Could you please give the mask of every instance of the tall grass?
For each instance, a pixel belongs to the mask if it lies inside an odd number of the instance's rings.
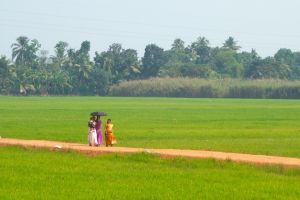
[[[194,97],[217,98],[264,98],[287,99],[300,99],[300,81],[291,81],[271,79],[257,80],[222,79],[217,79],[209,80],[211,79],[171,78],[153,78],[146,80],[138,80],[125,82],[119,83],[121,84],[111,86],[109,93],[112,96],[146,96],[169,97]]]
[[[103,199],[126,200],[130,199],[169,200],[177,199],[227,200],[250,200],[254,199],[269,200],[295,200],[300,198],[300,171],[296,169],[285,169],[281,167],[258,167],[249,165],[237,164],[228,161],[176,159],[162,159],[156,156],[143,154],[127,155],[105,155],[92,157],[71,152],[50,152],[46,150],[27,149],[8,147],[0,147],[0,199],[4,200],[9,199],[56,199]]]

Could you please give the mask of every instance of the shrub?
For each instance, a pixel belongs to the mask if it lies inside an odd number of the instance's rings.
[[[111,86],[109,92],[109,96],[146,96],[169,97],[191,97],[214,98],[266,98],[275,98],[296,99],[300,98],[300,81],[288,81],[272,79],[252,80],[228,79],[209,79],[187,78],[153,78],[145,80],[126,81],[116,85]]]

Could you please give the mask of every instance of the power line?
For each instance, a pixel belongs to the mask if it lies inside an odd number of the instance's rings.
[[[64,16],[54,15],[47,13],[42,13],[22,11],[16,11],[18,12],[2,9],[0,9],[0,12],[14,12],[14,14],[19,14],[27,16],[30,15],[39,16],[35,22],[35,23],[26,20],[25,18],[11,19],[4,18],[0,20],[0,24],[5,27],[9,29],[18,28],[18,27],[44,31],[54,30],[63,32],[74,33],[92,36],[101,36],[124,39],[125,38],[131,38],[140,40],[147,39],[152,39],[162,41],[171,41],[178,37],[174,35],[157,34],[153,33],[123,30],[119,28],[117,29],[97,28],[97,24],[93,27],[81,26],[75,27],[65,26],[65,24],[44,22],[41,17],[53,17],[62,19],[81,20],[86,22],[107,23],[115,23],[128,25],[137,24],[144,26],[177,29],[182,29],[187,30],[186,33],[188,34],[195,35],[190,30],[201,32],[206,29],[199,29],[195,27],[175,26],[156,24],[150,24],[133,21],[127,21],[111,20],[103,19],[87,18],[75,16]],[[278,48],[278,46],[284,47],[285,46],[299,48],[298,44],[276,43],[244,43],[242,48],[247,48],[268,47],[272,48],[274,47]],[[196,39],[194,36],[188,36],[185,34],[183,34],[185,39],[187,38],[192,41]],[[265,36],[271,37],[273,36],[278,37],[282,37],[282,35],[276,34],[269,34]],[[218,40],[227,39],[222,37],[209,37],[209,39],[213,38]],[[254,39],[258,38],[253,34],[245,33]],[[299,36],[294,35],[294,37],[300,38]],[[10,21],[14,23],[5,23]],[[219,34],[220,30],[215,33]]]
[[[186,26],[178,26],[163,24],[157,24],[146,23],[138,21],[113,20],[109,20],[102,18],[91,18],[66,15],[57,15],[46,13],[36,12],[32,12],[16,10],[14,11],[6,9],[0,9],[0,12],[7,12],[16,14],[29,15],[37,16],[50,17],[58,18],[63,19],[69,19],[73,21],[74,21],[74,19],[83,21],[88,22],[105,22],[112,23],[138,25],[149,27],[173,29],[181,29],[199,31],[199,32],[204,31],[213,31],[220,32],[220,29],[210,28],[201,28]],[[227,29],[223,29],[222,31],[229,32],[233,32],[237,34],[243,34],[253,36],[262,36],[271,37],[269,36],[278,37],[291,37],[300,38],[300,35],[285,34],[263,33],[252,33]]]
[[[158,36],[156,37],[151,34],[149,35],[143,33],[133,32],[123,32],[119,30],[108,30],[102,29],[86,31],[82,31],[82,28],[79,29],[75,28],[67,29],[69,28],[61,28],[54,25],[56,24],[51,24],[55,27],[41,27],[37,25],[29,24],[30,25],[22,24],[11,24],[1,23],[0,21],[0,25],[5,27],[12,28],[19,27],[38,30],[45,31],[54,30],[62,32],[76,33],[80,34],[96,36],[107,36],[115,38],[119,38],[123,39],[126,38],[143,39],[147,39],[151,38],[156,40],[165,41],[171,41],[175,39],[175,38],[171,36],[167,37],[162,37]],[[273,47],[282,46],[280,47],[288,46],[292,46],[296,48],[300,47],[295,44],[272,43],[267,44],[255,43],[247,43],[242,45],[245,48],[254,48],[258,46],[261,47]]]
[[[149,34],[149,32],[144,32],[130,31],[122,29],[113,29],[101,28],[97,28],[97,26],[93,26],[92,28],[87,26],[76,26],[78,27],[72,26],[67,26],[67,28],[69,28],[73,30],[83,30],[81,29],[88,30],[104,32],[108,32],[112,33],[119,32],[127,34],[140,35],[156,36],[167,38],[173,37],[175,36],[163,34],[159,34],[153,33]],[[13,19],[1,19],[0,21],[4,22],[4,23],[8,25],[16,25],[33,26],[31,25],[46,27],[51,26],[55,28],[63,26],[64,28],[66,27],[65,24],[54,23],[50,23],[40,22],[43,24],[38,23],[34,23],[24,22]],[[10,21],[14,22],[14,24],[9,23],[5,23],[6,22],[7,22]],[[20,24],[15,24],[18,23]]]

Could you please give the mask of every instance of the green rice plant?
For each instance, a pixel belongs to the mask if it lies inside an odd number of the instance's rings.
[[[300,169],[287,169],[280,166],[260,166],[237,164],[230,161],[202,160],[193,160],[180,158],[162,159],[156,156],[145,154],[123,155],[112,155],[89,156],[72,152],[51,152],[47,150],[18,148],[14,147],[0,147],[0,199],[56,199],[114,199],[118,200],[129,199],[149,199],[157,200],[180,199],[225,200],[229,199],[244,200],[258,199],[267,200],[297,200],[300,195]]]
[[[94,111],[106,111],[109,116],[101,118],[103,123],[109,118],[113,120],[115,133],[119,146],[155,148],[197,149],[260,154],[300,157],[300,100],[241,99],[168,98],[114,97],[9,97],[1,96],[0,101],[0,136],[12,138],[55,140],[72,142],[87,143],[87,123],[90,113]]]

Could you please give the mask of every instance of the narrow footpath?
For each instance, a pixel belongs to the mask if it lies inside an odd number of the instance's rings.
[[[121,153],[125,154],[132,153],[141,153],[141,152],[159,155],[163,157],[175,157],[198,158],[211,158],[219,160],[229,160],[237,162],[246,163],[250,163],[264,165],[280,165],[288,167],[295,167],[300,168],[300,158],[294,158],[274,156],[258,155],[235,153],[231,153],[211,151],[193,150],[166,149],[149,149],[141,148],[119,147],[91,147],[86,144],[72,143],[63,142],[57,141],[35,140],[26,140],[7,138],[0,138],[0,146],[20,146],[38,148],[45,148],[53,150],[55,149],[59,150],[66,151],[70,150],[94,155],[108,153]]]

